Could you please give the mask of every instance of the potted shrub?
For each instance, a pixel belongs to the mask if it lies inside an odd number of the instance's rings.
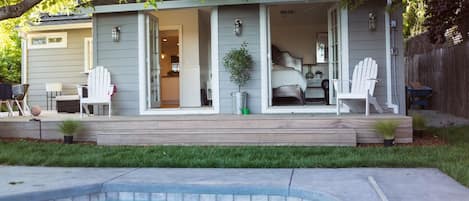
[[[381,120],[383,121],[378,121],[374,126],[375,129],[378,134],[382,135],[382,136],[384,139],[384,145],[385,147],[389,147],[394,145],[395,133],[400,123],[394,120]]]
[[[223,63],[225,67],[229,71],[230,75],[230,80],[234,83],[238,85],[238,91],[232,93],[233,101],[233,109],[235,114],[248,114],[249,112],[247,105],[247,93],[241,91],[241,87],[245,85],[250,78],[250,72],[252,64],[252,58],[247,49],[247,43],[243,43],[239,49],[234,49],[227,53],[223,59]]]
[[[413,131],[413,135],[417,137],[423,137],[423,134],[426,128],[426,124],[427,124],[425,117],[419,114],[415,114],[413,115],[412,116],[412,121]]]
[[[66,120],[64,121],[58,125],[60,132],[63,134],[64,138],[64,144],[72,144],[73,142],[73,136],[76,135],[79,130],[81,126],[80,122],[75,120]]]

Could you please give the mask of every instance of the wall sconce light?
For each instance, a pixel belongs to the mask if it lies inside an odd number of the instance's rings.
[[[241,19],[235,19],[234,26],[234,32],[236,36],[240,36],[242,32],[242,23],[243,23]]]
[[[119,42],[120,40],[120,27],[116,26],[117,27],[113,27],[112,30],[112,38],[114,42]]]
[[[369,16],[368,14],[369,20],[368,18],[369,30],[372,31],[376,31],[376,14],[373,12],[369,12]]]

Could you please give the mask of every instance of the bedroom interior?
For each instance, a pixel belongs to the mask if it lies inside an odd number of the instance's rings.
[[[271,52],[272,63],[271,68],[271,106],[324,106],[332,104],[329,100],[333,89],[330,86],[329,78],[330,74],[329,65],[329,39],[328,10],[337,4],[331,3],[315,3],[311,4],[286,4],[269,6],[270,22],[270,30]]]

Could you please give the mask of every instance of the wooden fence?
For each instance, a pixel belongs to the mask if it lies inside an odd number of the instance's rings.
[[[421,39],[413,39],[407,43],[407,48],[405,61],[406,69],[406,83],[417,81],[433,88],[433,95],[431,101],[431,109],[446,113],[452,114],[457,116],[469,118],[469,41],[455,46],[442,46],[422,45],[425,43]]]

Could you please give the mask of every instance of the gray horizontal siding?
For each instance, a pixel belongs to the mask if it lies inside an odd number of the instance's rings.
[[[231,93],[238,90],[238,87],[230,81],[230,74],[223,65],[222,58],[231,50],[239,47],[244,42],[248,42],[248,50],[252,57],[254,62],[252,67],[251,79],[241,90],[248,92],[248,106],[252,113],[261,113],[261,99],[260,52],[260,45],[259,40],[260,36],[259,23],[259,5],[245,5],[241,6],[225,6],[219,7],[219,25],[218,29],[219,33],[219,66],[220,106],[220,113],[232,113],[232,106]],[[243,30],[242,35],[238,37],[233,34],[233,20],[237,18],[241,19],[243,22]]]
[[[30,105],[37,105],[45,109],[46,109],[46,97],[45,84],[47,83],[60,82],[63,84],[63,94],[77,94],[76,87],[77,84],[81,84],[86,82],[86,76],[82,73],[84,70],[84,37],[92,37],[91,29],[76,29],[74,30],[67,30],[67,48],[58,48],[30,49],[28,52],[28,79],[27,81],[30,85],[28,100]]]
[[[103,66],[110,70],[112,83],[117,84],[117,94],[112,99],[114,115],[137,115],[139,112],[139,92],[138,69],[138,17],[137,12],[130,12],[127,13],[98,14],[94,15],[94,35],[96,48],[95,49],[95,64]],[[119,26],[121,31],[121,37],[119,42],[113,42],[111,36],[111,31],[114,26]]]
[[[385,108],[386,104],[386,57],[385,16],[385,0],[380,0],[378,1],[370,1],[357,9],[349,11],[349,55],[349,71],[350,75],[349,79],[351,78],[355,65],[357,64],[366,57],[371,57],[376,60],[378,67],[378,79],[380,79],[376,87],[374,94],[381,106]],[[377,27],[376,31],[368,31],[368,15],[370,11],[375,11],[377,16]],[[353,103],[351,100],[350,104],[352,111],[361,112],[364,107],[364,103]]]

